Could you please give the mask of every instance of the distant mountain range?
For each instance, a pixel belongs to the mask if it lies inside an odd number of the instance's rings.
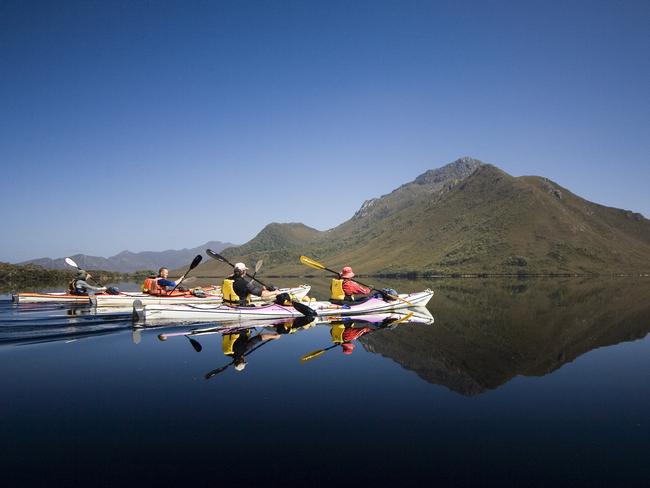
[[[306,254],[337,270],[348,263],[360,274],[399,274],[508,273],[516,274],[579,273],[650,273],[650,221],[638,213],[604,206],[585,200],[547,178],[536,176],[513,177],[496,167],[471,158],[462,158],[441,168],[428,171],[384,196],[366,201],[349,220],[332,229],[322,232],[300,223],[269,224],[252,240],[241,246],[227,249],[223,254],[234,260],[253,261],[264,258],[265,274],[294,275],[314,274],[320,272],[299,264],[299,255]],[[223,276],[224,265],[213,261],[202,265],[202,276]]]
[[[134,252],[124,251],[108,258],[80,254],[69,256],[81,267],[85,269],[100,270],[119,272],[130,272],[142,270],[158,270],[162,265],[171,269],[188,266],[196,254],[203,254],[205,259],[204,251],[209,248],[219,253],[229,247],[235,246],[235,244],[216,241],[210,241],[195,248],[176,250]],[[48,258],[41,258],[27,261],[17,264],[33,264],[41,266],[47,269],[71,269],[64,261],[65,257],[54,259]]]

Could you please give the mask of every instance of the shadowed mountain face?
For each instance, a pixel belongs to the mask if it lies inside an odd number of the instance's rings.
[[[211,241],[195,248],[178,250],[154,251],[147,251],[135,253],[128,251],[124,251],[114,256],[108,258],[78,254],[70,257],[82,268],[87,269],[121,272],[130,272],[142,270],[156,270],[160,267],[176,268],[188,265],[197,254],[203,254],[206,248],[210,248],[218,252],[234,244],[215,241]],[[62,258],[55,259],[41,258],[24,262],[19,264],[33,264],[41,266],[47,269],[71,269]]]
[[[374,334],[362,337],[360,341],[368,350],[394,360],[404,368],[411,370],[428,382],[444,386],[463,395],[476,395],[503,385],[516,376],[544,376],[594,349],[645,337],[650,330],[650,281],[646,279],[626,280],[573,279],[560,280],[447,280],[433,283],[407,282],[418,289],[431,286],[437,291],[429,306],[436,322],[431,326],[400,327],[388,334]]]
[[[358,274],[397,273],[497,273],[520,274],[549,273],[631,273],[650,272],[650,221],[639,214],[602,206],[585,200],[545,178],[533,176],[513,177],[495,167],[470,158],[463,158],[439,169],[426,172],[387,195],[365,202],[352,218],[333,229],[323,232],[298,224],[271,224],[243,247],[227,249],[228,258],[251,262],[264,258],[266,274],[301,275],[318,272],[300,265],[298,259],[301,254],[306,254],[335,269],[351,263]],[[203,273],[219,275],[216,263],[204,265]]]

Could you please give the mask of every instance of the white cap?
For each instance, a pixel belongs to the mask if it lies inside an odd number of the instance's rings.
[[[241,371],[245,369],[247,363],[243,362],[244,363],[241,363],[234,365],[235,370],[240,371]]]
[[[234,269],[237,270],[241,271],[246,270],[248,269],[244,263],[240,262],[239,262],[235,264]]]

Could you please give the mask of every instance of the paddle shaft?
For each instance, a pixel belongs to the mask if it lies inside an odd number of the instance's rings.
[[[186,273],[184,273],[169,294],[171,295],[175,290],[181,283],[189,272],[196,267],[200,263],[202,259],[202,255],[197,255],[193,260],[188,269]]]
[[[219,368],[213,370],[205,374],[205,379],[209,379],[225,370],[235,362],[234,360],[226,365]],[[247,352],[243,356],[247,356],[264,345],[271,341],[273,339],[269,339],[264,341]]]
[[[236,267],[224,257],[217,253],[209,249],[205,251],[209,256],[216,260],[221,261],[229,265],[234,269]],[[256,275],[257,269],[255,273],[251,277],[251,279],[257,282],[261,285],[268,289],[270,287],[264,283],[254,276]]]
[[[76,269],[81,270],[81,269],[77,264],[75,261],[68,257],[68,258],[65,259],[65,262],[69,265],[76,268]],[[90,279],[97,285],[101,287],[105,286],[103,285],[98,281],[93,278],[91,274],[91,278]]]

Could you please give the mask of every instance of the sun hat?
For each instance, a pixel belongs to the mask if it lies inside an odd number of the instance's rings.
[[[239,262],[235,264],[234,269],[238,271],[243,271],[248,269],[244,263],[240,262]]]
[[[355,276],[355,275],[351,267],[347,266],[343,268],[341,274],[339,275],[343,278],[351,278]]]

